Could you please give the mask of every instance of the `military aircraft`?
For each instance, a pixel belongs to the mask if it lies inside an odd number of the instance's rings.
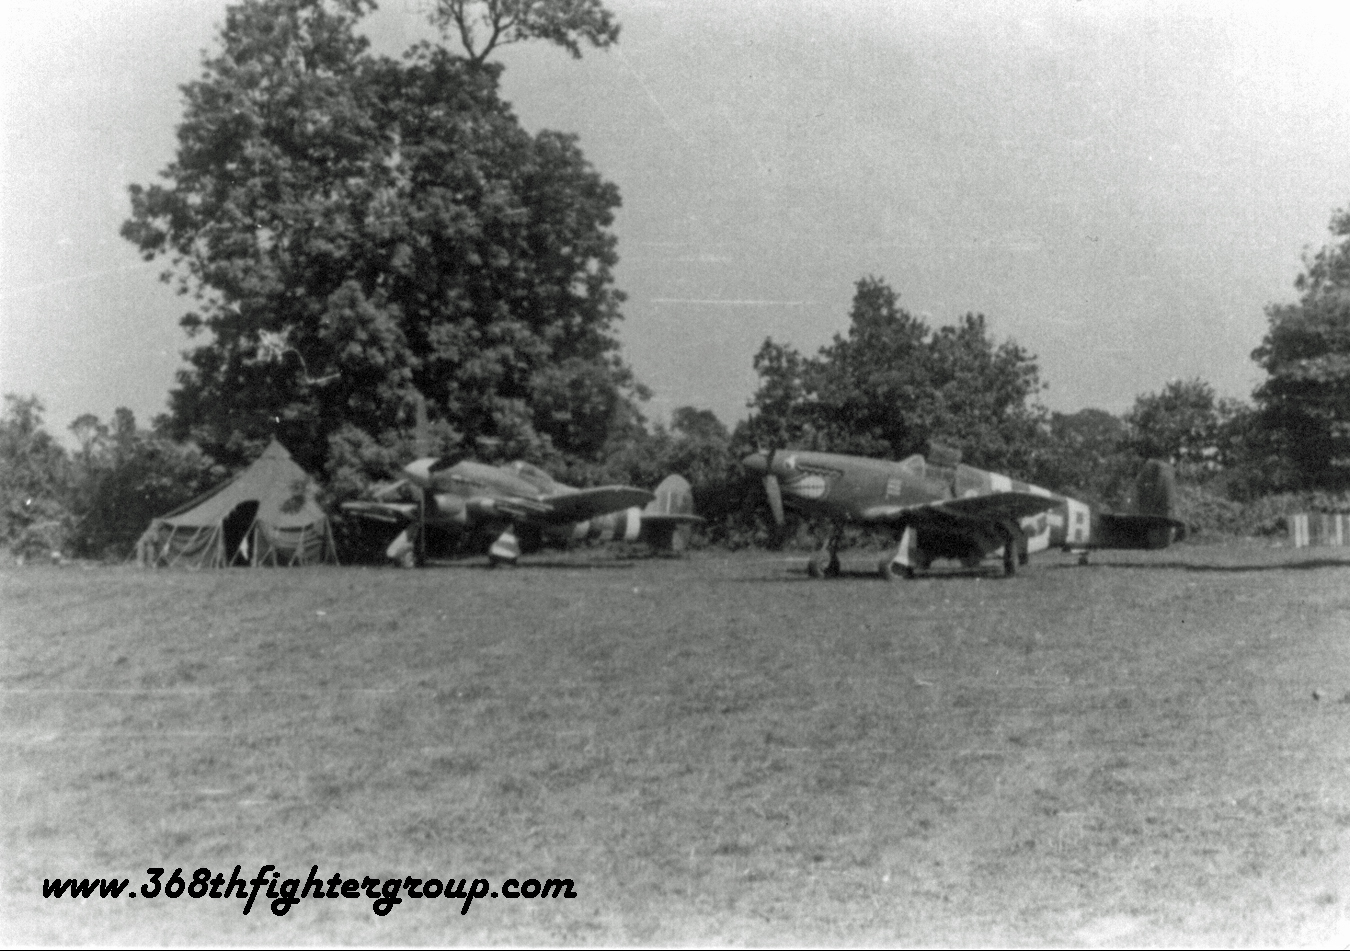
[[[492,565],[516,565],[522,551],[521,536],[536,547],[544,538],[559,542],[587,539],[647,541],[656,547],[677,550],[686,544],[690,526],[703,520],[692,513],[692,496],[688,482],[676,474],[668,477],[652,492],[627,485],[580,489],[559,483],[539,468],[521,460],[501,467],[474,461],[421,458],[404,467],[405,479],[374,491],[374,500],[346,502],[340,508],[357,518],[398,528],[398,533],[386,550],[387,557],[408,567],[425,563],[429,537],[482,538],[488,541],[488,558]]]
[[[937,446],[928,459],[918,453],[898,462],[819,452],[780,450],[753,453],[743,460],[744,467],[761,475],[776,524],[784,523],[784,505],[809,517],[821,517],[833,526],[807,566],[811,577],[836,577],[840,570],[838,550],[844,525],[880,526],[900,533],[898,551],[878,564],[882,578],[911,577],[938,558],[957,559],[966,567],[977,567],[987,555],[1001,550],[1004,575],[1013,575],[1030,553],[1052,547],[1079,551],[1083,561],[1089,548],[1164,549],[1184,532],[1184,524],[1173,517],[1175,481],[1171,465],[1154,460],[1146,463],[1136,481],[1135,514],[1114,514],[1033,485],[961,464],[959,452]]]

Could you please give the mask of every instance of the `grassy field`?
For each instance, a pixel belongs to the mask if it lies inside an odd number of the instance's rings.
[[[1350,551],[1180,547],[1163,553],[1102,554],[1087,568],[1062,555],[1040,556],[1015,580],[955,572],[890,585],[870,576],[876,555],[846,559],[844,579],[808,581],[803,562],[762,553],[632,561],[581,553],[496,572],[469,563],[417,571],[346,568],[181,572],[68,566],[0,569],[3,702],[1,938],[7,943],[251,943],[732,944],[1297,945],[1350,943]],[[246,918],[237,899],[42,899],[43,878],[125,876],[138,888],[148,867],[231,869],[331,876],[575,879],[576,899],[513,901],[406,900],[381,919],[368,901],[310,900],[275,918],[261,902]]]

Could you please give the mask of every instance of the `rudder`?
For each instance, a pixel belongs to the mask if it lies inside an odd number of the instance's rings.
[[[1177,492],[1173,467],[1168,463],[1158,460],[1148,460],[1137,477],[1135,496],[1135,514],[1154,516],[1170,519],[1175,518]]]
[[[681,476],[672,473],[653,490],[655,496],[642,512],[642,530],[641,539],[656,549],[676,553],[684,551],[688,545],[691,526],[703,520],[693,514],[694,508],[691,485]]]

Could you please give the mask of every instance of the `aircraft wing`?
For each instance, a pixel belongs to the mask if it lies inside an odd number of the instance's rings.
[[[627,486],[608,486],[581,490],[574,492],[548,497],[538,502],[548,509],[533,515],[533,520],[554,524],[561,524],[585,521],[596,516],[631,508],[644,506],[655,497],[652,492]]]
[[[861,513],[864,521],[888,524],[921,526],[925,524],[939,524],[949,528],[955,523],[1001,524],[1011,522],[1015,523],[1026,517],[1044,512],[1061,504],[1059,499],[1025,492],[1005,491],[956,499],[942,500],[915,506],[874,506]]]
[[[417,505],[412,503],[396,503],[361,501],[354,501],[341,503],[341,510],[357,518],[405,527],[417,519]]]
[[[705,519],[700,516],[684,513],[656,513],[644,511],[640,514],[641,522],[646,523],[672,525],[691,525],[704,523]]]

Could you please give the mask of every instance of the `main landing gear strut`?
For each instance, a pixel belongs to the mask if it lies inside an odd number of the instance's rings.
[[[808,575],[813,578],[833,578],[839,576],[841,568],[838,551],[842,533],[838,530],[832,530],[819,550],[811,556],[807,567]]]
[[[518,540],[513,527],[508,527],[493,543],[489,550],[489,564],[492,568],[503,566],[515,567],[521,554]]]
[[[931,559],[918,549],[916,544],[917,534],[911,526],[903,530],[897,551],[891,558],[883,558],[878,565],[878,570],[881,577],[888,581],[901,577],[914,578],[916,569],[926,569],[931,563]]]

